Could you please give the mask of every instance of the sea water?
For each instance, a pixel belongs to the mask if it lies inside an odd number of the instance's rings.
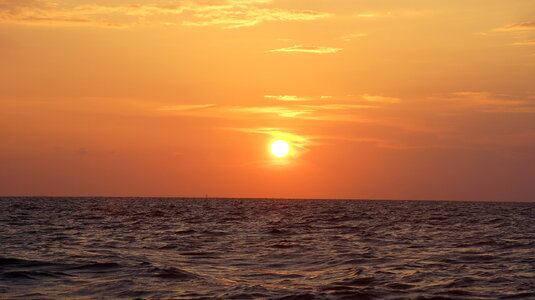
[[[0,299],[243,299],[535,299],[535,203],[330,200],[263,199],[102,198],[0,198]]]

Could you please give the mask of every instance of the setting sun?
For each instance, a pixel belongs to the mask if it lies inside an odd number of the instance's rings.
[[[274,141],[271,146],[271,151],[274,156],[279,157],[283,157],[287,156],[290,151],[290,147],[288,143],[286,141],[282,140],[276,140],[278,141]]]

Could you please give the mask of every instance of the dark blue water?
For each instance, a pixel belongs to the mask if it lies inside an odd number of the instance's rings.
[[[535,203],[485,203],[463,202],[221,199],[95,198],[0,198],[0,299],[59,299],[64,298],[87,299],[250,299],[254,298],[279,299],[535,299]]]

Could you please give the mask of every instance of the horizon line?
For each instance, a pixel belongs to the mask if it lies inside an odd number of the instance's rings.
[[[516,200],[512,201],[498,200],[460,200],[428,199],[396,199],[374,198],[311,198],[289,197],[233,197],[225,196],[221,197],[183,196],[53,196],[41,195],[37,196],[33,195],[27,196],[6,196],[0,195],[0,198],[143,198],[166,199],[228,199],[251,200],[320,200],[365,201],[406,201],[435,202],[476,202],[499,203],[535,203],[535,201],[528,201],[530,200],[522,201]]]

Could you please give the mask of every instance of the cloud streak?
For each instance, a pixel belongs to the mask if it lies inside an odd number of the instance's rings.
[[[213,104],[202,104],[200,105],[177,105],[165,106],[158,108],[158,110],[163,111],[187,111],[204,109],[214,107],[217,105]]]
[[[175,4],[164,3],[140,4],[108,5],[98,5],[94,4],[73,6],[67,0],[61,0],[56,3],[46,0],[0,0],[0,23],[8,23],[45,26],[91,26],[114,27],[128,27],[140,24],[156,24],[194,26],[220,26],[224,28],[235,28],[251,26],[270,21],[294,21],[313,20],[332,16],[326,13],[309,10],[286,9],[271,7],[273,0],[237,0],[215,1],[193,0],[179,2]]]
[[[193,10],[193,19],[184,21],[182,24],[188,26],[203,26],[220,25],[228,29],[253,26],[268,21],[296,21],[313,20],[330,17],[330,14],[318,12],[310,10],[291,10],[275,8],[260,8],[253,5],[242,5],[230,6],[223,9],[211,10],[199,9],[201,10]]]
[[[256,128],[233,128],[233,130],[250,133],[261,134],[267,135],[274,139],[281,139],[291,143],[293,147],[297,147],[301,149],[305,149],[308,146],[315,144],[313,141],[313,137],[292,133],[285,129],[279,128],[261,127]]]
[[[230,107],[224,108],[228,111],[249,114],[261,114],[274,115],[282,117],[294,118],[313,113],[315,111],[313,110],[302,109],[290,107],[274,106],[254,106],[250,107],[242,106],[240,107]]]
[[[384,17],[388,17],[392,16],[392,13],[390,12],[386,13],[365,13],[357,14],[358,17],[363,18],[373,18]]]
[[[224,28],[235,28],[251,26],[270,21],[291,21],[312,20],[330,17],[331,14],[309,10],[287,9],[272,7],[273,0],[227,0],[210,2],[202,0],[181,1],[175,4],[146,4],[100,5],[95,4],[74,6],[70,5],[64,0],[56,3],[46,0],[0,0],[0,22],[30,25],[53,26],[83,26],[126,27],[138,24],[157,24],[195,26],[220,26]]]
[[[525,22],[522,22],[508,25],[503,27],[497,28],[496,27],[495,31],[528,31],[535,30],[535,21],[529,21]]]
[[[356,39],[368,36],[368,34],[364,33],[352,33],[350,34],[346,34],[340,37],[341,40],[347,42],[349,42],[355,39]]]
[[[535,101],[528,99],[524,99],[516,97],[512,97],[505,95],[495,95],[485,92],[457,92],[452,94],[452,98],[447,101],[454,101],[463,105],[463,108],[471,108],[480,112],[487,113],[535,113]]]
[[[340,48],[325,47],[317,46],[308,46],[296,45],[290,47],[275,49],[267,51],[268,52],[295,52],[306,53],[325,54],[329,54],[336,53],[344,49]]]
[[[363,99],[369,102],[386,103],[400,103],[401,101],[399,98],[389,97],[374,95],[365,94],[361,96]]]
[[[325,95],[317,97],[303,97],[292,95],[265,95],[264,98],[281,101],[288,102],[297,102],[318,101],[324,101],[328,99],[332,99],[334,97]]]
[[[513,45],[520,46],[535,45],[535,40],[531,40],[533,41],[525,41],[517,42],[513,43]]]
[[[52,26],[89,26],[112,27],[121,27],[122,25],[98,17],[89,10],[79,7],[69,9],[58,4],[45,0],[0,0],[0,23],[7,23],[29,25]]]
[[[168,105],[155,108],[154,111],[162,113],[168,113],[176,115],[184,115],[201,117],[258,119],[261,118],[267,119],[278,118],[301,119],[306,120],[331,121],[356,122],[363,121],[355,116],[354,112],[366,109],[372,109],[379,108],[379,106],[362,104],[340,104],[332,103],[320,105],[292,104],[288,101],[288,105],[270,106],[221,105],[209,104],[187,105]]]
[[[309,101],[312,99],[291,95],[266,95],[263,97],[270,99],[272,99],[282,101],[291,101],[289,102],[296,101]]]

